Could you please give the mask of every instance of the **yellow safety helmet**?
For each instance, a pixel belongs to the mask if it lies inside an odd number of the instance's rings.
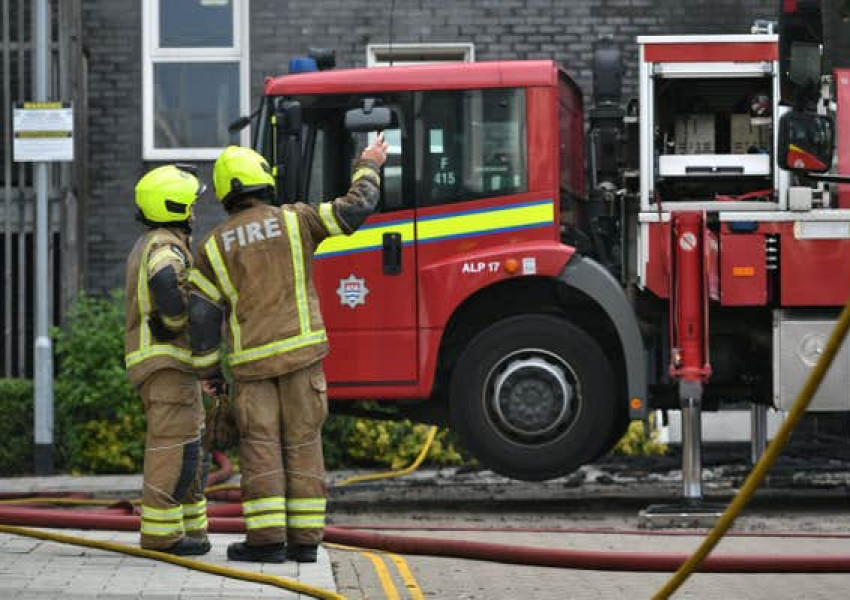
[[[220,155],[214,164],[213,173],[213,180],[216,196],[222,203],[226,203],[232,199],[250,193],[256,193],[268,188],[275,188],[275,180],[268,163],[264,157],[252,149],[238,146],[228,146]]]
[[[174,223],[186,221],[191,216],[190,208],[203,192],[205,188],[196,176],[193,167],[186,165],[166,165],[151,170],[140,179],[135,188],[135,201],[145,219],[152,222],[161,223]]]

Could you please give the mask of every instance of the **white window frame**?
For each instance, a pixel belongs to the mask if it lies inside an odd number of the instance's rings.
[[[366,49],[367,55],[367,67],[390,66],[389,57],[392,57],[392,65],[396,66],[427,63],[432,62],[475,62],[474,44],[469,42],[459,42],[455,43],[395,43],[391,45],[387,43],[368,44]],[[382,59],[387,56],[387,60]]]
[[[222,147],[157,148],[154,144],[154,121],[153,116],[154,94],[153,76],[155,63],[228,63],[239,62],[239,113],[244,116],[250,112],[249,17],[249,0],[231,0],[233,7],[233,47],[205,47],[163,48],[159,47],[159,4],[168,0],[143,0],[142,12],[143,60],[142,76],[143,102],[143,159],[148,160],[214,160],[221,153]],[[245,128],[240,135],[240,145],[250,145],[250,128]]]

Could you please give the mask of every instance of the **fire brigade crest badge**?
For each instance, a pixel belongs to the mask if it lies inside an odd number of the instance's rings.
[[[366,302],[365,297],[370,292],[366,286],[364,278],[357,278],[352,273],[348,278],[340,279],[339,286],[337,293],[340,297],[341,304],[349,306],[352,309],[359,305],[365,305]]]

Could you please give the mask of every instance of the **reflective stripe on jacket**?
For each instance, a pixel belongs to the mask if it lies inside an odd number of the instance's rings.
[[[377,169],[371,162],[357,161],[351,187],[346,195],[315,207],[302,203],[276,208],[254,199],[211,232],[199,248],[196,258],[196,272],[190,274],[189,281],[196,291],[215,303],[226,306],[230,364],[235,378],[246,380],[279,376],[300,369],[321,359],[328,354],[328,343],[312,278],[313,255],[320,242],[329,236],[353,233],[374,209],[377,203],[379,179]],[[196,357],[196,367],[214,367],[214,352],[204,357]]]
[[[158,270],[168,265],[173,265],[180,281],[184,280],[187,271],[191,266],[191,255],[188,248],[188,241],[185,236],[167,227],[149,230],[138,239],[127,260],[126,292],[125,362],[130,380],[137,386],[152,373],[163,368],[172,368],[189,372],[193,370],[192,356],[185,330],[181,331],[174,339],[167,341],[157,340],[152,333],[147,319],[157,309],[148,286],[149,278]]]

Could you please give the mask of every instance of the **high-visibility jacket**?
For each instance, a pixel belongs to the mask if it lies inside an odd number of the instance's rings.
[[[192,265],[192,259],[188,244],[188,236],[174,228],[163,227],[149,230],[138,239],[127,259],[126,290],[125,362],[131,382],[138,386],[151,374],[159,369],[170,368],[193,373],[192,355],[186,332],[186,314],[168,318],[158,312],[155,298],[150,289],[149,282],[157,273],[169,266],[173,267],[179,281],[184,285],[187,274]],[[151,329],[151,318],[159,318],[166,328],[175,332],[177,336],[167,341],[157,339]]]
[[[379,195],[378,165],[370,161],[358,160],[355,164],[351,187],[346,195],[314,207],[302,202],[275,208],[253,198],[209,234],[197,249],[195,267],[188,277],[192,288],[222,308],[227,317],[229,363],[235,379],[249,380],[277,377],[315,363],[328,354],[328,343],[312,278],[312,257],[320,242],[329,236],[351,234],[374,211]],[[218,349],[195,358],[202,376],[217,369]]]

